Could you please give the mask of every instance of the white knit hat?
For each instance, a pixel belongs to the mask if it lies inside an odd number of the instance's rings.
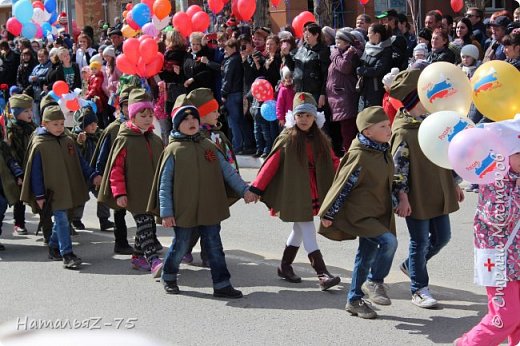
[[[478,48],[474,45],[473,44],[469,44],[464,46],[463,46],[460,52],[461,57],[464,56],[469,56],[475,59],[475,61],[479,59],[479,52]]]
[[[386,74],[383,78],[382,81],[385,86],[390,87],[392,84],[397,74],[401,71],[398,70],[400,69],[395,67],[391,69],[390,73]]]
[[[425,57],[428,53],[428,48],[426,44],[422,43],[418,44],[416,46],[413,50],[414,56],[415,54],[415,52],[422,52]]]
[[[290,69],[286,66],[285,65],[282,69],[282,79],[284,79],[290,76],[292,77],[292,73]]]
[[[114,58],[116,57],[115,53],[115,49],[111,46],[107,46],[103,51],[103,56],[110,56]]]

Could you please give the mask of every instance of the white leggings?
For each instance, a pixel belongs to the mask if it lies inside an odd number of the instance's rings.
[[[292,246],[299,247],[303,239],[303,244],[306,252],[309,254],[319,249],[317,242],[316,236],[316,232],[314,222],[294,222],[292,231],[287,241],[287,246]]]

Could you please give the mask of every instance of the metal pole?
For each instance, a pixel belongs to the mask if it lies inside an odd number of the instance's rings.
[[[73,15],[72,6],[71,0],[66,0],[65,3],[66,7],[67,19],[67,26],[69,35],[73,38],[72,15]]]

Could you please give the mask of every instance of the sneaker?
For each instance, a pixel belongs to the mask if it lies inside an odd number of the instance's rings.
[[[359,299],[351,302],[350,301],[346,304],[345,308],[347,312],[348,312],[353,316],[357,316],[364,319],[374,319],[377,317],[377,313],[370,307],[368,302],[363,299]]]
[[[269,154],[268,153],[264,153],[259,157],[262,159],[263,159],[267,158]]]
[[[129,244],[123,245],[117,245],[117,243],[114,247],[114,253],[124,255],[131,255],[134,253],[134,249]]]
[[[50,260],[57,261],[61,261],[63,258],[60,253],[59,249],[57,248],[52,247],[48,247],[48,257]]]
[[[432,297],[428,287],[423,287],[412,295],[412,302],[413,304],[422,308],[431,308],[435,307],[438,303],[437,300]]]
[[[78,257],[73,253],[72,252],[64,255],[63,256],[63,264],[64,268],[69,269],[78,269],[82,262],[81,258]]]
[[[257,152],[253,155],[251,155],[255,158],[260,158],[258,157],[262,156],[263,152],[259,151],[255,151]]]
[[[188,254],[184,255],[181,262],[185,264],[191,264],[193,261],[193,257],[191,253],[186,253]]]
[[[178,294],[180,293],[180,289],[179,288],[176,281],[167,281],[163,280],[163,286],[167,294]]]
[[[152,261],[151,268],[151,273],[153,278],[158,278],[160,277],[162,273],[163,263],[161,259],[157,258],[156,258]]]
[[[406,276],[410,278],[410,274],[409,273],[407,261],[405,261],[400,264],[399,268]]]
[[[83,224],[81,220],[74,220],[71,222],[73,227],[77,230],[86,230],[86,228],[84,224]]]
[[[462,341],[462,337],[457,338],[455,341],[454,339],[453,345],[455,346],[459,346],[461,341]]]
[[[28,233],[25,227],[21,227],[16,225],[13,228],[13,235],[27,235]]]
[[[368,297],[372,302],[381,305],[391,305],[391,301],[387,294],[386,289],[383,283],[379,283],[368,280],[362,284],[361,289]]]
[[[134,256],[136,255],[132,256],[131,263],[133,269],[146,271],[150,271],[150,266],[148,262],[143,256]]]
[[[220,289],[214,289],[213,297],[226,298],[231,298],[233,299],[242,298],[243,296],[242,292],[232,287],[232,285],[230,285]]]
[[[6,248],[5,247],[1,242],[0,244],[0,251],[5,251]]]

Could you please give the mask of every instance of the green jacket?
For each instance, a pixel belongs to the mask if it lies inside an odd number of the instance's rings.
[[[27,123],[22,121],[12,120],[8,123],[7,130],[7,134],[12,150],[13,157],[18,161],[21,166],[24,163],[25,157],[31,137],[37,126],[33,123]]]
[[[395,232],[391,195],[394,169],[393,161],[389,151],[384,152],[364,146],[355,138],[348,152],[342,159],[333,183],[323,202],[319,215],[324,216],[334,203],[353,172],[360,168],[360,173],[357,182],[346,199],[342,207],[335,217],[332,225],[327,228],[320,225],[319,233],[332,240],[342,240],[353,239],[358,236],[370,238],[375,237],[389,231]]]
[[[288,136],[284,131],[276,139],[271,152],[266,162],[274,152],[280,151],[281,157],[280,164],[278,170],[262,195],[261,200],[269,207],[279,213],[280,219],[286,222],[307,222],[313,220],[313,213],[310,183],[309,166],[306,155],[304,165],[299,161],[297,151],[295,146],[287,146]],[[334,175],[334,168],[332,159],[329,151],[324,155],[318,155],[318,150],[315,141],[311,141],[315,161],[316,179],[317,183],[319,204],[321,205],[326,194],[332,183]]]
[[[14,177],[7,163],[12,159],[12,155],[11,150],[8,145],[4,141],[0,140],[0,181],[3,194],[7,201],[9,205],[12,205],[19,201],[20,195],[20,188],[16,182],[16,177]]]
[[[408,198],[412,211],[410,217],[421,220],[426,220],[457,211],[459,207],[456,191],[456,185],[451,171],[440,167],[431,162],[424,154],[420,148],[418,140],[418,134],[419,128],[422,122],[414,118],[402,109],[397,113],[392,126],[392,136],[391,140],[392,154],[396,152],[400,144],[404,141],[408,144],[410,165],[408,178],[409,186]]]
[[[158,194],[160,178],[166,161],[169,157],[173,157],[174,161],[173,195],[175,220],[177,226],[186,228],[202,225],[216,225],[230,216],[225,183],[217,156],[218,149],[214,143],[207,139],[203,138],[200,142],[172,140],[161,156],[159,167],[156,172],[153,185],[148,204],[148,211],[159,217],[159,207]]]
[[[41,157],[45,189],[50,189],[55,193],[52,202],[52,210],[66,210],[82,205],[89,199],[87,183],[85,181],[81,167],[78,151],[73,140],[64,133],[59,138],[48,134],[37,135],[33,136],[28,148],[27,161],[25,167],[25,178],[23,182],[21,194],[21,200],[35,207],[35,197],[31,187],[32,161],[36,153],[39,152]]]
[[[134,214],[142,214],[146,213],[148,199],[150,194],[155,173],[163,147],[162,140],[152,132],[139,133],[131,129],[125,124],[121,126],[117,137],[112,146],[105,169],[98,197],[98,200],[106,204],[113,209],[121,209],[117,204],[112,194],[110,179],[110,175],[115,161],[119,153],[124,149],[126,150],[125,170],[125,181],[128,203],[126,209]]]

